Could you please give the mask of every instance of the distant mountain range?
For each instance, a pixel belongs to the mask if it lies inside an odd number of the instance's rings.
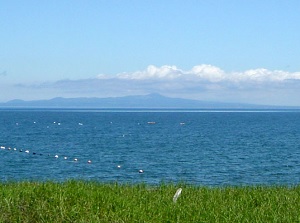
[[[177,98],[172,98],[153,93],[153,94],[133,96],[116,97],[102,98],[63,98],[59,97],[48,100],[35,100],[31,101],[17,100],[12,100],[5,103],[0,103],[0,107],[7,107],[32,108],[129,108],[136,109],[140,108],[165,109],[273,109],[296,108],[294,107],[288,107],[270,106],[247,104],[237,103],[233,103],[213,102],[196,100]]]

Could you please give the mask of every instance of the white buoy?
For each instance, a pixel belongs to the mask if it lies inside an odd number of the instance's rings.
[[[74,161],[77,162],[79,160],[76,158],[74,158]]]
[[[139,173],[143,173],[145,172],[141,169],[140,168]]]
[[[121,168],[121,165],[118,165],[117,168]]]
[[[66,160],[67,158],[65,155],[64,159]]]
[[[25,150],[25,153],[29,153],[29,150]]]
[[[55,154],[55,158],[58,158],[60,156],[56,155]]]
[[[88,164],[91,164],[93,162],[90,160],[88,160]]]

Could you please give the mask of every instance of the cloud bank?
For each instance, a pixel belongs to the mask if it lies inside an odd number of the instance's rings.
[[[290,72],[279,70],[270,70],[262,68],[254,69],[238,72],[227,72],[218,67],[211,65],[203,64],[192,67],[190,70],[184,70],[174,66],[165,65],[160,67],[152,65],[141,71],[130,72],[126,72],[113,75],[100,74],[93,78],[77,80],[61,80],[54,82],[44,83],[32,86],[25,86],[37,89],[50,89],[54,90],[60,94],[59,96],[73,97],[84,96],[103,97],[131,95],[137,94],[160,93],[168,96],[206,100],[233,102],[268,104],[273,104],[300,105],[300,101],[297,96],[300,92],[300,72]]]
[[[191,70],[187,71],[182,70],[174,66],[167,66],[157,67],[152,65],[148,66],[145,70],[131,73],[123,73],[115,75],[118,79],[137,80],[163,80],[167,81],[174,80],[188,81],[207,82],[216,83],[229,82],[241,85],[248,82],[253,83],[281,82],[289,80],[300,80],[300,72],[291,73],[283,71],[278,70],[272,71],[262,68],[249,70],[242,72],[235,72],[227,73],[221,69],[215,66],[203,64],[203,65],[194,66]],[[99,75],[97,79],[109,79],[111,76],[103,75]]]

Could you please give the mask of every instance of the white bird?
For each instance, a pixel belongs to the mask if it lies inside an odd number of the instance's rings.
[[[182,188],[181,188],[177,189],[177,190],[174,196],[173,197],[173,201],[175,204],[177,200],[181,194],[182,190]]]

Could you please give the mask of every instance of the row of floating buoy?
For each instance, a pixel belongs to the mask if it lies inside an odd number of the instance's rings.
[[[61,122],[58,122],[54,121],[53,124],[58,125],[60,126],[61,124]],[[83,123],[81,122],[79,122],[78,125],[83,126]],[[19,125],[18,121],[17,123],[16,121],[15,125]],[[33,124],[37,124],[38,123],[34,121]],[[48,128],[50,127],[48,126],[47,126]],[[111,121],[111,123],[112,123],[112,122]]]
[[[17,150],[17,148],[13,148],[9,147],[6,148],[5,146],[0,146],[1,151],[2,150],[6,150],[17,151]],[[23,149],[19,149],[18,151],[21,152],[23,152],[29,154],[30,152],[31,151],[27,149],[23,151]],[[33,155],[38,155],[42,156],[44,154],[40,153],[32,152]],[[59,157],[60,156],[56,154],[54,157],[54,158],[58,159]],[[67,160],[69,158],[66,156],[62,157],[65,159],[63,160]],[[74,158],[73,161],[76,162],[78,161],[78,158]],[[93,162],[90,160],[88,160],[87,163],[90,164]],[[51,156],[49,153],[48,156]]]
[[[7,147],[3,146],[0,146],[1,151],[2,150],[5,150],[18,151],[18,149],[16,148]],[[29,154],[30,154],[30,150],[27,149],[23,151],[23,149],[19,149],[19,153],[20,152],[23,152]],[[40,153],[33,152],[32,154],[34,155],[38,155],[42,156],[44,154]],[[142,174],[143,172],[144,174],[144,170],[140,169],[139,168],[138,173]],[[57,153],[55,156],[54,154],[54,158],[57,159],[60,157]],[[79,161],[78,158],[74,158],[73,160],[74,162],[78,162]],[[70,159],[66,156],[63,156],[64,161],[65,160],[66,160]],[[87,164],[92,164],[92,162],[93,161],[89,160],[88,159]],[[121,165],[117,165],[118,170],[119,169],[123,167]],[[49,153],[48,156],[51,156]]]
[[[146,123],[152,125],[157,124],[155,121],[149,121]],[[61,124],[63,123],[59,122],[54,121],[53,124],[61,126],[59,125],[63,125]],[[185,125],[187,123],[183,122],[178,123],[181,125]],[[83,126],[84,124],[81,122],[78,123],[79,126]],[[19,125],[19,123],[17,122],[14,124]],[[38,123],[34,121],[33,123],[35,124]],[[110,124],[113,124],[113,122],[110,122]],[[141,123],[138,123],[139,126]],[[49,126],[46,127],[49,128]]]

